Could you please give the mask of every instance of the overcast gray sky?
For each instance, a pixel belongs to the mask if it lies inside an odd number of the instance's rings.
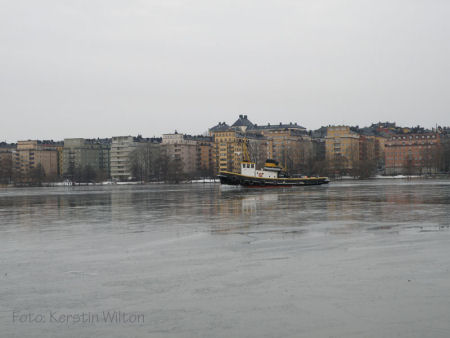
[[[61,139],[65,137],[106,137],[114,135],[142,134],[148,137],[174,131],[200,134],[219,121],[234,122],[238,114],[247,114],[254,123],[296,122],[310,129],[330,124],[368,125],[372,122],[389,120],[404,125],[450,125],[450,1],[446,0],[230,0],[226,1],[200,0],[69,0],[0,0],[0,140],[15,141],[19,139]]]

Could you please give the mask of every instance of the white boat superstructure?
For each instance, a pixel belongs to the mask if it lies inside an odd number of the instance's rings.
[[[279,167],[277,162],[273,160],[267,160],[263,168],[259,170],[256,169],[256,163],[252,162],[245,161],[241,163],[241,175],[253,177],[266,178],[278,178],[281,171],[281,167]]]

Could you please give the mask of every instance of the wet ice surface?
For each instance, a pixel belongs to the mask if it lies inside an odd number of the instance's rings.
[[[0,190],[0,337],[347,337],[450,337],[450,181],[388,181],[337,182],[327,186],[281,189],[225,190],[214,184],[86,187]],[[111,310],[144,314],[144,323],[49,323],[49,311],[57,314],[98,313]],[[46,323],[13,322],[13,311],[17,314],[43,314]]]

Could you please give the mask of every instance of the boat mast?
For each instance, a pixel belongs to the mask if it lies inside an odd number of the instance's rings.
[[[242,142],[242,145],[243,159],[241,159],[245,162],[251,162],[251,160],[247,145],[248,143],[248,139],[246,138],[244,138]]]

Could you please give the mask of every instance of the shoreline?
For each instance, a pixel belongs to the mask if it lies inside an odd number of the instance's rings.
[[[17,186],[13,184],[5,185],[0,185],[0,189],[17,188],[29,188],[52,187],[66,187],[89,186],[125,185],[144,185],[167,184],[220,184],[220,179],[197,179],[195,180],[181,181],[176,183],[159,181],[157,182],[129,181],[131,182],[113,182],[109,181],[93,183],[82,182],[73,184],[68,182],[54,182],[44,183],[40,186],[32,185],[23,185]],[[402,180],[446,180],[450,179],[450,175],[446,174],[441,175],[425,176],[416,175],[408,176],[404,175],[388,176],[378,175],[373,177],[361,179],[349,176],[344,176],[337,178],[330,178],[331,181],[361,181],[401,179]]]

